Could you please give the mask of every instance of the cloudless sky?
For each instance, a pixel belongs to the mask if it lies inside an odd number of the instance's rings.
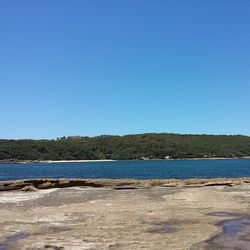
[[[250,135],[250,0],[104,0],[0,0],[0,138],[54,138],[67,135],[82,135],[93,136],[103,134],[122,134],[153,132],[224,134],[241,134]]]

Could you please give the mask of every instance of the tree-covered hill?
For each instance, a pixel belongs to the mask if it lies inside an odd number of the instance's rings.
[[[118,159],[122,160],[133,159],[157,159],[172,158],[176,159],[183,158],[200,158],[223,157],[239,157],[250,156],[250,137],[246,136],[206,135],[191,135],[169,134],[155,134],[141,134],[121,136],[114,136],[80,137],[65,137],[54,140],[0,140],[0,160],[60,160],[101,159]]]

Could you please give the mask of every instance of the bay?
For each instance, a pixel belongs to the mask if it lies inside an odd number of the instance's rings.
[[[12,180],[38,178],[105,178],[114,179],[118,178],[147,179],[172,179],[207,178],[229,178],[250,177],[250,159],[227,159],[225,160],[158,160],[136,161],[122,161],[100,162],[68,163],[36,163],[14,164],[0,164],[0,180]]]

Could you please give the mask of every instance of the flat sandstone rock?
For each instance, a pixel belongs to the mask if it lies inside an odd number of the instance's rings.
[[[250,203],[250,186],[247,182],[227,180],[226,185],[215,185],[214,181],[205,182],[201,181],[191,182],[171,182],[149,182],[125,181],[104,185],[104,181],[96,187],[85,185],[66,187],[69,182],[63,181],[64,188],[56,188],[44,189],[49,186],[49,180],[31,186],[38,187],[42,185],[43,190],[38,190],[32,188],[26,183],[33,192],[24,192],[20,189],[25,187],[19,184],[19,190],[5,191],[0,192],[0,249],[90,249],[94,250],[115,249],[131,250],[136,249],[162,250],[171,249],[221,249],[228,246],[230,240],[230,246],[240,249],[250,246],[249,237],[240,237],[250,229],[246,223],[250,215],[249,211]],[[225,221],[238,220],[244,222],[244,228],[233,237],[223,236]],[[228,223],[226,225],[233,225],[238,223]]]

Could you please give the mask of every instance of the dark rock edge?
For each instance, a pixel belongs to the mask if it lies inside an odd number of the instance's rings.
[[[28,179],[22,180],[0,181],[0,191],[7,191],[16,190],[33,191],[37,189],[63,188],[72,187],[91,187],[100,188],[107,187],[117,189],[135,189],[139,188],[162,187],[194,187],[217,186],[229,186],[240,185],[250,183],[250,178],[228,178],[206,179],[187,179],[183,180],[171,179],[156,179],[146,180],[124,179],[52,179],[44,178],[42,179]]]

